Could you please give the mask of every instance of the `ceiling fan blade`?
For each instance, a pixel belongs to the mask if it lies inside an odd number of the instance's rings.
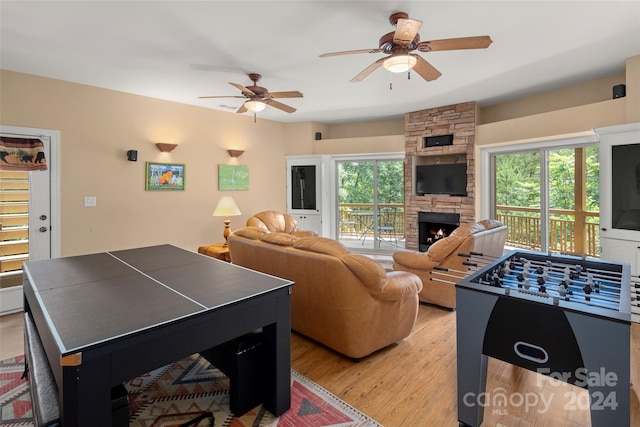
[[[264,101],[266,104],[279,109],[288,113],[292,113],[296,111],[296,109],[287,105],[280,103],[280,102],[269,99]]]
[[[244,103],[243,103],[241,107],[235,112],[238,113],[243,113],[247,111],[248,111]]]
[[[362,80],[366,77],[371,73],[381,66],[385,59],[388,59],[385,57],[383,57],[373,63],[366,68],[353,78],[349,81],[352,82],[358,82]]]
[[[422,57],[418,55],[412,54],[412,56],[416,57],[417,61],[413,68],[414,71],[416,72],[427,81],[431,81],[436,79],[441,76],[441,72],[440,72]]]
[[[476,49],[487,48],[492,42],[490,36],[477,36],[473,37],[468,37],[423,41],[418,44],[417,49],[422,52],[452,50],[469,49]]]
[[[238,95],[236,96],[231,95],[229,96],[203,96],[197,97],[201,99],[212,98],[246,98],[243,96]]]
[[[369,49],[353,50],[337,52],[325,53],[318,56],[322,58],[327,57],[345,55],[355,54],[368,53],[377,53],[381,51],[381,49],[377,48],[373,48],[375,49]]]
[[[266,95],[270,98],[299,98],[304,97],[302,93],[298,91],[285,91],[283,92],[271,92],[267,94]]]
[[[393,42],[400,45],[406,45],[412,42],[415,38],[423,22],[418,20],[412,19],[398,19],[396,26],[397,27],[394,35]]]
[[[244,86],[235,83],[229,82],[229,84],[235,87],[240,90],[241,90],[242,93],[248,96],[253,96],[257,95],[255,93]]]

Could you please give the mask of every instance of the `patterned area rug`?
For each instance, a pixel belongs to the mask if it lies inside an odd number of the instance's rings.
[[[141,427],[176,427],[209,412],[215,416],[215,426],[242,427],[269,427],[282,426],[309,427],[332,426],[381,426],[377,423],[302,375],[292,370],[291,409],[277,419],[260,405],[241,417],[236,417],[229,410],[228,378],[197,354],[179,361],[162,367],[125,383],[130,399],[130,426]],[[7,427],[33,427],[28,381],[21,379],[24,368],[24,356],[0,361],[0,425]],[[210,419],[204,418],[197,426],[211,426]]]

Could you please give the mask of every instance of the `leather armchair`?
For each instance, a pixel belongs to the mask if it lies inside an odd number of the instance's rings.
[[[507,227],[497,220],[483,220],[476,223],[462,224],[447,237],[442,239],[430,246],[428,252],[408,251],[398,251],[393,254],[394,262],[393,266],[394,270],[411,272],[419,276],[423,284],[423,288],[419,295],[420,301],[437,305],[451,309],[456,309],[455,285],[432,280],[431,272],[436,266],[459,271],[467,271],[468,267],[462,263],[468,259],[457,254],[461,253],[478,252],[485,256],[494,257],[502,256],[507,236]]]
[[[246,225],[252,227],[257,227],[270,232],[275,232],[291,234],[300,237],[317,235],[316,232],[308,230],[301,230],[299,229],[297,220],[292,216],[276,211],[263,211],[253,215],[247,220]]]

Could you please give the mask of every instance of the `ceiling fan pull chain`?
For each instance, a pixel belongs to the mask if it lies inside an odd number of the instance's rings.
[[[389,73],[389,90],[392,90],[392,83],[393,73]]]
[[[256,113],[255,110],[253,116],[254,114],[254,122],[255,124],[257,120],[256,117]]]

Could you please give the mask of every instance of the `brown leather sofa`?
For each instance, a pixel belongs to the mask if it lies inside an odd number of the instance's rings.
[[[270,232],[278,232],[291,234],[300,237],[317,235],[316,231],[304,230],[300,230],[296,219],[292,216],[276,211],[262,211],[249,218],[246,223],[247,226],[257,227]]]
[[[419,303],[418,294],[422,288],[422,283],[416,275],[401,271],[388,273],[376,262],[362,255],[352,254],[340,243],[331,239],[315,236],[300,237],[287,233],[273,232],[257,227],[246,227],[235,230],[228,238],[232,263],[279,277],[294,281],[291,298],[291,325],[292,329],[348,357],[358,359],[409,336],[415,323]]]
[[[470,268],[462,263],[468,259],[457,254],[462,253],[477,252],[489,257],[498,257],[503,254],[507,233],[507,227],[497,220],[483,220],[476,223],[462,224],[447,237],[442,239],[430,246],[427,252],[407,251],[398,251],[393,254],[394,262],[393,266],[394,270],[411,272],[419,276],[424,284],[419,296],[420,301],[452,309],[456,309],[455,284],[432,280],[431,271],[437,266],[458,271],[466,271]],[[454,278],[449,280],[455,282],[459,281]]]

